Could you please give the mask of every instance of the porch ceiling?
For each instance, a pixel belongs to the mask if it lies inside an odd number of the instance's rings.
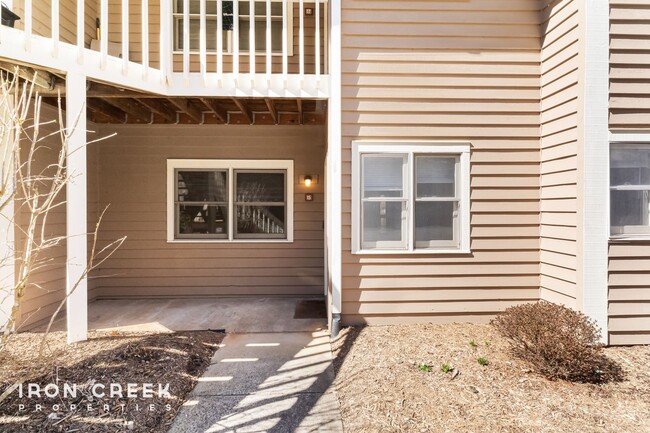
[[[169,97],[116,87],[101,83],[87,81],[87,115],[90,122],[105,124],[222,124],[245,125],[321,125],[325,123],[327,108],[327,101],[322,99],[225,97],[212,98],[204,97]],[[47,104],[58,106],[58,96],[61,95],[61,104],[65,109],[65,77],[52,71],[37,70],[26,66],[19,66],[19,73],[22,78],[32,81],[36,75],[36,89]],[[13,73],[16,69],[16,65],[0,62],[0,69]]]

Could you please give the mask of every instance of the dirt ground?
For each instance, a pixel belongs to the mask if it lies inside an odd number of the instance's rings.
[[[614,432],[619,433],[650,432],[650,346],[605,348],[607,356],[620,363],[626,373],[626,381],[602,385],[578,384],[548,380],[532,372],[529,367],[509,354],[507,342],[489,325],[452,324],[448,325],[411,325],[347,329],[334,345],[337,371],[336,386],[346,433],[436,432],[555,432],[560,433]],[[457,368],[458,373],[454,378],[454,371],[443,373],[442,364]],[[478,358],[483,358],[489,364],[479,365]]]
[[[184,400],[208,365],[224,335],[218,333],[204,331],[168,334],[91,332],[89,341],[69,346],[65,344],[65,332],[51,333],[48,338],[47,356],[42,361],[37,358],[35,350],[43,335],[26,333],[13,336],[6,348],[0,352],[0,394],[21,377],[29,376],[24,385],[22,399],[17,388],[0,405],[0,432],[131,432],[162,433],[167,431]],[[79,386],[76,396],[64,395],[64,384]],[[29,383],[40,385],[40,394],[28,397]],[[46,384],[58,384],[59,394],[53,397],[55,388],[45,389]],[[135,398],[128,397],[128,384],[134,384]],[[152,394],[144,393],[144,384],[152,384]],[[120,384],[121,388],[111,388],[111,384]],[[163,387],[160,393],[159,384]]]

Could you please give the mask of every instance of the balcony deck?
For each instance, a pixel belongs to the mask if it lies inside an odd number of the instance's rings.
[[[82,74],[92,81],[102,82],[118,87],[170,97],[208,97],[327,98],[329,94],[327,43],[328,34],[327,25],[328,4],[326,0],[282,0],[282,15],[272,16],[266,14],[279,0],[243,0],[234,3],[222,0],[152,0],[145,2],[110,0],[51,0],[51,4],[32,0],[19,0],[13,2],[13,9],[21,18],[14,29],[0,25],[0,58],[10,62],[65,74],[72,72]],[[225,3],[233,4],[232,30],[215,33],[211,40],[207,33],[210,6],[222,11]],[[198,35],[189,31],[183,20],[198,27]],[[253,15],[240,16],[237,10],[257,10]],[[183,42],[174,41],[174,32],[183,34]],[[258,26],[242,26],[249,19],[254,19]],[[246,50],[239,49],[239,41],[246,41]],[[262,41],[264,46],[256,46],[248,41]],[[219,24],[227,15],[215,16]],[[192,10],[192,5],[199,7],[200,11]],[[249,29],[240,32],[239,26]]]

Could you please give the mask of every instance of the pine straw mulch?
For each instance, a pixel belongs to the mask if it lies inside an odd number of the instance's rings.
[[[48,337],[47,356],[42,360],[37,359],[36,353],[43,334],[25,333],[12,336],[7,346],[0,354],[0,394],[25,373],[30,374],[27,383],[40,383],[42,388],[49,383],[61,384],[60,398],[29,398],[20,398],[16,390],[0,406],[0,432],[125,432],[162,433],[167,431],[183,402],[209,364],[211,358],[223,338],[222,334],[206,331],[165,334],[108,332],[91,332],[89,341],[66,346],[66,332],[53,332]],[[138,398],[126,398],[127,383],[154,383],[154,398],[142,398],[142,392],[138,391]],[[80,390],[76,398],[63,398],[63,383],[77,384]],[[93,383],[106,384],[106,397],[94,398],[89,391]],[[124,389],[123,398],[108,395],[110,383],[119,383]],[[169,397],[158,398],[158,383],[169,384]],[[37,411],[36,404],[42,405],[42,411]],[[76,410],[71,410],[70,405],[76,405]],[[26,406],[20,411],[19,404]],[[110,406],[106,412],[104,405]]]
[[[623,367],[627,376],[623,382],[598,385],[550,381],[530,370],[529,366],[509,354],[507,341],[488,325],[453,324],[449,325],[410,325],[347,329],[334,345],[337,372],[336,387],[346,433],[435,432],[551,432],[558,433],[617,432],[650,432],[650,346],[606,348],[604,353]],[[441,372],[442,363],[458,368],[459,374],[452,380],[452,373]],[[431,372],[420,371],[417,366],[422,363],[432,365]],[[476,361],[481,356],[490,363],[483,367]],[[472,340],[477,346],[469,346]]]

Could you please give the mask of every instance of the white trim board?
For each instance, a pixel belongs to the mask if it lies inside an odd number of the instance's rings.
[[[351,250],[353,254],[368,254],[372,255],[385,254],[470,254],[470,152],[471,146],[469,142],[460,142],[409,140],[378,141],[368,140],[353,140],[352,145],[352,198],[351,215],[352,219]],[[361,241],[361,163],[360,156],[364,153],[391,154],[408,154],[408,161],[407,166],[408,174],[405,189],[406,198],[410,205],[409,218],[406,225],[406,247],[399,249],[363,249]],[[414,162],[412,156],[416,154],[447,155],[458,155],[460,167],[457,173],[457,196],[459,200],[458,237],[458,248],[443,247],[437,248],[415,248],[413,214],[415,198],[410,184],[413,180]]]
[[[583,213],[582,280],[582,311],[601,328],[603,341],[608,342],[608,267],[609,215],[609,133],[608,129],[609,51],[609,3],[601,0],[586,0],[583,5],[585,9],[585,30],[583,35],[585,50],[583,98],[584,96],[584,107],[582,147],[583,155]]]

